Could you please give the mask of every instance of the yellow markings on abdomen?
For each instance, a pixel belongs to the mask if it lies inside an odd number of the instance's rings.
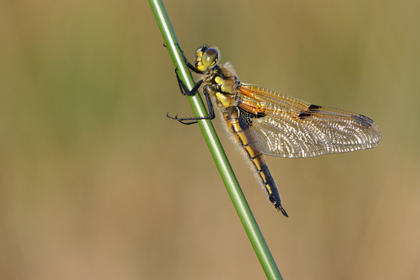
[[[288,218],[288,214],[282,206],[281,199],[277,188],[262,154],[258,149],[257,145],[253,145],[253,139],[250,139],[242,127],[240,122],[238,108],[234,107],[230,107],[225,109],[223,113],[224,118],[230,130],[243,148],[249,159],[252,163],[254,167],[256,172],[261,180],[263,185],[267,192],[269,199],[274,205],[277,210],[282,212]]]
[[[267,191],[270,196],[273,192],[272,189],[277,187],[270,185],[270,182],[274,182],[268,169],[261,152],[254,148],[251,144],[248,137],[243,130],[240,125],[239,121],[238,112],[225,112],[224,117],[228,124],[230,130],[235,136],[245,151],[248,157],[253,164],[255,168],[257,173],[261,179],[263,184]]]

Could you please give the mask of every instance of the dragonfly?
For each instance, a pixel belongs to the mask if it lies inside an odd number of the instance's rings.
[[[267,193],[269,199],[277,210],[287,217],[287,213],[283,206],[279,191],[265,160],[264,155],[288,158],[308,158],[328,154],[341,153],[373,148],[379,145],[381,141],[381,133],[379,128],[373,120],[364,115],[309,103],[262,86],[244,83],[240,81],[231,63],[219,64],[220,51],[215,47],[204,45],[196,50],[194,61],[193,65],[184,58],[189,69],[196,74],[195,85],[193,89],[188,91],[177,75],[179,86],[183,95],[193,96],[198,90],[207,98],[208,116],[196,118],[185,118],[166,116],[187,125],[195,123],[199,120],[215,118],[215,110],[220,115],[223,125],[231,136],[233,143],[241,147],[242,154],[249,163],[258,180]]]

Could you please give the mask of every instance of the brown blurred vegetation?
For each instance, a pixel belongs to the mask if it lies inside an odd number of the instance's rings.
[[[93,1],[2,0],[0,4],[0,279],[261,279],[265,277],[236,215],[198,128],[183,126],[166,118],[166,114],[192,115],[187,100],[180,95],[169,56],[146,1]],[[377,122],[383,133],[383,144],[372,150],[300,160],[269,158],[270,169],[280,188],[289,219],[276,212],[216,120],[215,125],[235,171],[283,276],[288,279],[420,279],[420,151],[419,147],[420,95],[420,3],[414,0],[366,1],[167,1],[167,9],[185,54],[191,59],[196,48],[205,43],[218,46],[222,52],[222,61],[232,61],[242,81],[263,85],[311,102],[366,114]]]

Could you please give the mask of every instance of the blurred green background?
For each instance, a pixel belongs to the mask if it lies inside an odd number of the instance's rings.
[[[184,126],[166,118],[166,113],[192,116],[188,100],[180,95],[171,61],[147,2],[102,0],[81,1],[3,0],[0,4],[0,279],[264,279],[264,275],[227,195],[198,127]],[[204,43],[218,46],[222,52],[221,62],[232,61],[242,81],[260,84],[313,103],[362,113],[372,118],[382,129],[383,143],[373,150],[296,160],[268,158],[271,172],[278,183],[289,219],[276,212],[245,163],[226,136],[218,120],[213,121],[234,169],[282,274],[287,279],[420,279],[420,123],[420,3],[416,0],[365,1],[167,1],[166,7],[186,56],[191,60],[195,50]]]

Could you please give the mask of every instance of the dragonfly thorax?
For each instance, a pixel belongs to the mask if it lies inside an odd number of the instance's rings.
[[[237,106],[239,98],[237,89],[241,84],[234,71],[233,71],[228,67],[229,63],[222,66],[217,65],[217,64],[210,68],[209,68],[201,74],[203,83],[203,90],[214,97],[216,102],[217,107],[222,108],[227,108]]]

